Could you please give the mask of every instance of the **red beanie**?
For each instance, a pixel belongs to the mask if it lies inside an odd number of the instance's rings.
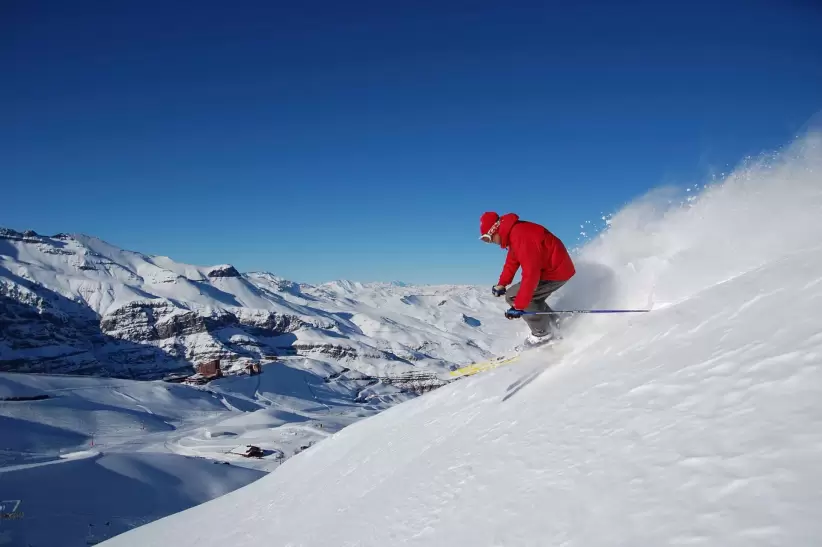
[[[480,223],[480,235],[486,234],[499,219],[499,215],[494,212],[486,212],[481,216]]]

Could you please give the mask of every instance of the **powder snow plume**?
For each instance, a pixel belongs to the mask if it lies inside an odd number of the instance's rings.
[[[604,231],[573,254],[578,272],[553,305],[556,309],[581,308],[659,308],[679,302],[713,286],[755,269],[768,261],[822,244],[822,128],[816,125],[783,150],[747,160],[719,182],[704,185],[701,191],[684,199],[676,189],[664,188],[652,191],[614,214]],[[614,316],[578,316],[570,323],[606,328]]]

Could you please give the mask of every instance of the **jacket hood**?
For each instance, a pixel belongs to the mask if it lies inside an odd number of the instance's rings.
[[[519,215],[512,213],[504,214],[500,219],[500,226],[498,232],[500,234],[501,244],[501,248],[508,248],[510,240],[510,234],[513,227],[519,220]]]

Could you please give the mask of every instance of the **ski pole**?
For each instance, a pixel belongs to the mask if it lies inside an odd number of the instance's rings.
[[[631,313],[644,313],[652,311],[648,309],[634,310],[608,309],[595,309],[593,310],[559,310],[548,312],[531,312],[525,311],[522,315],[543,315],[566,314],[581,314],[585,313],[596,314]]]

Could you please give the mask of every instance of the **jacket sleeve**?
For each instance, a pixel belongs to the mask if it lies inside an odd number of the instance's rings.
[[[507,286],[512,283],[515,275],[520,266],[520,264],[513,250],[514,249],[509,249],[503,269],[498,282],[498,285]]]
[[[541,240],[532,238],[523,238],[518,242],[518,254],[522,268],[522,279],[520,287],[514,301],[514,308],[521,310],[526,309],[530,304],[534,292],[539,283],[542,269],[542,255]]]

